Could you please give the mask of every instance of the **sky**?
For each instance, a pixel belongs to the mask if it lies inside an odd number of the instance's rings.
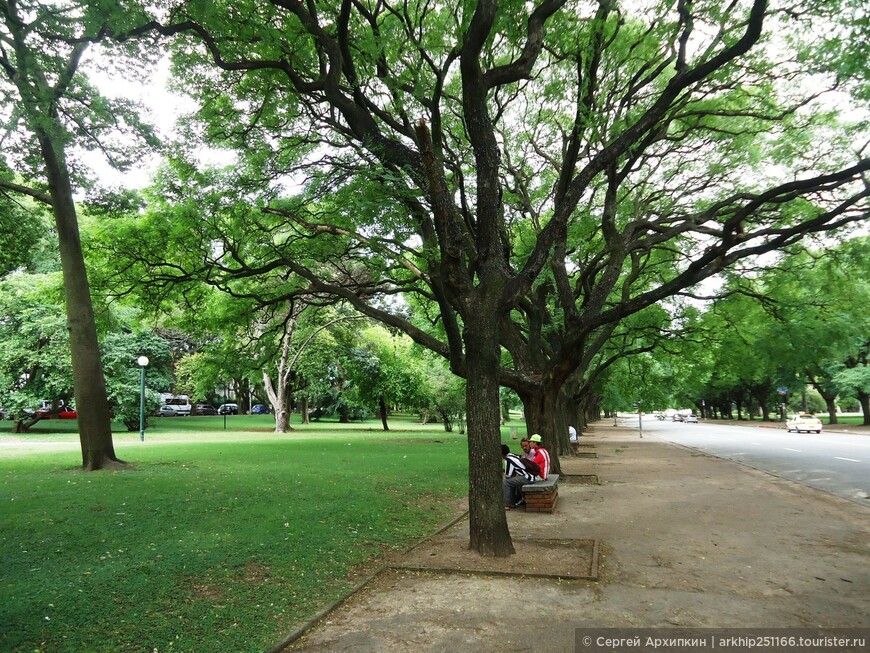
[[[161,59],[148,80],[127,78],[89,69],[87,73],[90,80],[106,97],[113,98],[121,97],[131,99],[141,103],[148,113],[147,119],[156,129],[159,136],[166,141],[177,135],[176,124],[180,117],[195,110],[197,105],[193,99],[170,90],[170,63],[168,57]],[[161,157],[156,153],[144,159],[134,168],[123,173],[113,168],[100,156],[94,154],[89,157],[88,163],[102,184],[107,186],[140,189],[150,184],[152,177],[161,163]],[[199,154],[200,162],[224,166],[232,161],[231,155],[217,150],[202,150]]]

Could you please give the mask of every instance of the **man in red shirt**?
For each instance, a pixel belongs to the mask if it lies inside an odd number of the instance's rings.
[[[541,480],[547,480],[550,469],[550,456],[547,450],[541,445],[542,437],[538,434],[533,434],[529,439],[531,447],[532,460],[537,463],[541,470]]]

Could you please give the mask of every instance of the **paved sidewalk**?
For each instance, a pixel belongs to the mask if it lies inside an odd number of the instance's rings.
[[[582,440],[594,446],[598,459],[571,458],[562,462],[565,473],[598,474],[601,485],[560,484],[560,498],[555,514],[544,515],[513,511],[508,515],[512,536],[596,539],[600,545],[599,580],[561,580],[401,571],[386,571],[312,629],[287,650],[371,653],[546,651],[574,652],[577,629],[616,627],[672,628],[817,627],[870,627],[870,508],[730,462],[704,455],[628,429],[600,425]],[[536,569],[536,559],[528,559],[528,569]]]

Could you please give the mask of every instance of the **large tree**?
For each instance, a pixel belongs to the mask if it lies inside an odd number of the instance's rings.
[[[62,266],[73,383],[78,413],[83,468],[95,471],[117,461],[111,436],[110,413],[87,274],[82,251],[75,198],[76,187],[83,188],[83,166],[75,162],[75,149],[99,151],[120,167],[131,153],[124,150],[127,144],[114,140],[118,134],[131,133],[138,120],[126,102],[111,102],[101,97],[80,71],[89,44],[103,38],[110,23],[117,29],[124,27],[123,19],[135,20],[137,13],[121,2],[110,8],[106,3],[45,2],[6,0],[0,2],[0,105],[4,119],[3,158],[0,162],[0,188],[5,193],[28,197],[49,207],[53,213]]]
[[[260,210],[247,211],[251,238],[213,234],[223,242],[195,263],[204,278],[247,277],[284,268],[308,280],[309,289],[345,298],[361,311],[400,329],[449,360],[454,372],[468,378],[471,548],[485,554],[506,555],[513,551],[499,496],[499,383],[553,397],[585,357],[587,343],[615,323],[739,261],[865,217],[867,190],[859,180],[870,164],[850,153],[848,136],[832,123],[823,138],[817,136],[814,97],[799,80],[822,74],[799,39],[819,11],[811,1],[782,12],[762,0],[728,5],[681,2],[628,7],[613,1],[472,2],[460,6],[350,2],[301,3],[273,0],[266,3],[178,3],[169,20],[142,28],[190,36],[176,42],[177,69],[201,103],[200,130],[213,143],[239,150],[240,197],[250,200],[254,182],[270,182]],[[541,287],[548,311],[529,311],[530,320],[547,320],[545,335],[558,335],[557,346],[526,369],[501,367],[501,348],[531,335],[508,317],[536,301]],[[437,308],[437,329],[425,329],[382,301],[385,294],[416,293]],[[294,202],[273,202],[291,182],[305,186]],[[782,41],[769,51],[789,54],[774,62],[762,48],[775,32]],[[196,194],[181,186],[172,189],[181,205],[193,206]],[[326,238],[331,244],[306,255],[297,246]],[[174,267],[157,268],[144,263],[155,278],[174,276]],[[200,201],[201,212],[211,217],[221,209]]]

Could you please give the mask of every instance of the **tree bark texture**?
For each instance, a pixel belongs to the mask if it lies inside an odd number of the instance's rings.
[[[468,375],[467,383],[469,473],[469,504],[470,548],[481,554],[504,558],[515,553],[507,523],[502,497],[502,467],[498,373],[500,361],[500,350],[497,332],[487,318],[487,311],[471,311],[465,330]]]
[[[114,450],[111,428],[111,419],[88,279],[83,256],[72,189],[62,146],[53,142],[49,135],[43,134],[39,139],[46,168],[59,242],[69,334],[70,350],[83,468],[87,470],[99,470],[111,462],[119,462]]]
[[[307,395],[303,395],[300,402],[300,411],[302,422],[302,424],[310,424],[309,411],[309,404]]]
[[[544,446],[550,454],[552,473],[561,473],[561,467],[559,457],[560,447],[558,430],[561,423],[565,424],[565,439],[567,443],[567,423],[564,418],[560,419],[557,406],[559,390],[544,389],[539,392],[519,393],[523,403],[528,436],[536,433],[542,436]]]
[[[856,394],[862,410],[863,416],[863,420],[862,424],[865,426],[870,426],[870,393],[859,391]]]

